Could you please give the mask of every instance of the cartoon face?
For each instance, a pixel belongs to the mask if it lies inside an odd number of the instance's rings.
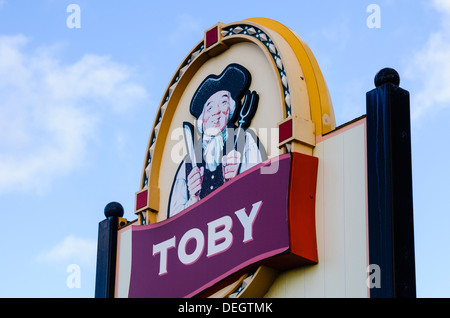
[[[203,131],[206,135],[211,136],[215,136],[219,134],[226,126],[229,118],[230,110],[230,94],[227,90],[222,90],[217,92],[210,96],[205,105],[203,112],[203,120],[202,118]]]

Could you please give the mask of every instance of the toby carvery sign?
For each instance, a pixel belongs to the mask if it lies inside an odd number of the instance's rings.
[[[256,18],[228,24],[219,23],[206,31],[203,38],[185,58],[174,75],[161,101],[147,148],[140,189],[136,194],[136,212],[140,223],[132,227],[131,271],[128,297],[205,297],[213,295],[230,296],[240,286],[239,279],[252,272],[253,280],[264,280],[263,275],[255,275],[262,267],[284,270],[318,262],[315,232],[315,202],[318,159],[312,155],[316,136],[331,130],[335,127],[332,109],[325,83],[313,55],[300,37],[280,23],[265,18]]]

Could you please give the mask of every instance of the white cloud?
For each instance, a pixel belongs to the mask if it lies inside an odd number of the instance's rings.
[[[39,254],[36,259],[38,262],[45,263],[52,265],[69,264],[76,264],[82,266],[92,266],[96,264],[97,246],[97,241],[85,239],[71,235],[66,237],[63,241],[49,250]]]
[[[146,89],[132,81],[133,71],[129,66],[116,63],[109,56],[86,55],[73,64],[63,64],[54,53],[54,49],[42,47],[32,50],[28,48],[30,40],[21,34],[16,36],[0,36],[0,192],[27,190],[41,191],[50,185],[53,179],[64,175],[72,171],[83,161],[90,138],[95,134],[100,117],[110,112],[120,113],[131,109],[140,102],[146,99]]]
[[[432,5],[442,15],[442,21],[440,29],[430,35],[425,45],[414,54],[412,59],[405,72],[405,77],[411,79],[420,83],[421,88],[411,96],[412,105],[411,108],[413,121],[417,121],[424,117],[427,113],[435,113],[444,108],[450,107],[450,25],[450,0],[433,0]]]
[[[436,33],[431,35],[428,41],[427,46],[417,53],[414,58],[413,64],[409,70],[407,76],[421,80],[422,88],[411,98],[415,101],[412,110],[412,116],[413,120],[417,120],[428,112],[435,112],[442,108],[450,106],[450,44],[448,35],[441,33]]]
[[[450,14],[450,1],[448,0],[433,0],[433,5],[438,11],[445,12],[448,14]]]

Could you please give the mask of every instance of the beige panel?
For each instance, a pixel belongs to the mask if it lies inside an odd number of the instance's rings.
[[[345,230],[346,272],[351,274],[346,274],[346,288],[345,295],[348,297],[364,297],[368,291],[366,284],[360,284],[366,281],[367,275],[366,271],[368,260],[364,255],[358,255],[358,251],[367,251],[367,235],[366,222],[367,218],[366,207],[366,173],[365,175],[366,167],[365,155],[362,155],[360,147],[356,147],[352,145],[364,145],[364,154],[365,152],[365,125],[359,125],[353,129],[349,130],[344,133],[344,171],[346,172],[344,180],[344,184]]]
[[[325,281],[325,297],[337,297],[342,296],[345,284],[345,258],[343,257],[345,252],[345,232],[343,178],[344,178],[343,163],[343,135],[338,135],[335,137],[324,141],[324,157],[322,157],[324,173],[323,191],[324,197],[323,208],[324,206],[323,221],[324,251]]]
[[[281,273],[265,296],[286,298],[297,297],[367,297],[368,293],[366,284],[367,252],[366,176],[365,134],[365,119],[345,127],[325,137],[319,137],[313,155],[319,158],[316,204],[316,229],[319,264],[296,269]]]
[[[302,298],[306,296],[305,293],[305,272],[304,268],[298,268],[300,269],[295,269],[287,272],[286,275],[286,291],[285,289],[286,298]]]
[[[118,251],[116,269],[116,285],[115,298],[127,298],[128,296],[131,273],[132,245],[131,247],[132,239],[132,226],[128,226],[118,232]]]

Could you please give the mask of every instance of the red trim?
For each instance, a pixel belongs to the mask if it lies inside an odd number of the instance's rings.
[[[136,194],[136,211],[141,209],[147,206],[148,204],[148,189]]]
[[[279,143],[281,143],[286,140],[292,137],[293,135],[292,129],[293,131],[292,124],[292,119],[289,120],[279,125]]]
[[[316,263],[318,262],[316,237],[315,214],[316,187],[317,181],[318,158],[298,153],[292,153],[289,199],[289,212],[290,252]]]
[[[218,28],[217,26],[207,31],[205,36],[206,40],[205,39],[206,48],[207,48],[218,42]]]

